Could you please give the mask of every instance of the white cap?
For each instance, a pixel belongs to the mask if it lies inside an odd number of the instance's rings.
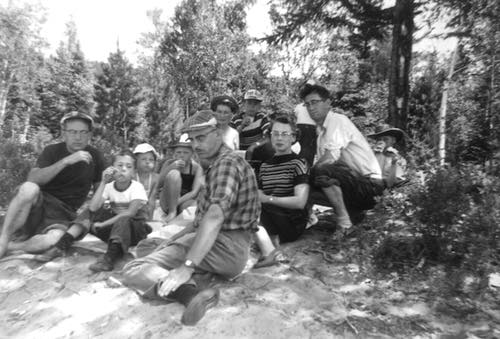
[[[147,143],[143,143],[136,146],[133,151],[134,154],[140,154],[150,152],[152,152],[155,156],[157,159],[159,156],[159,155],[155,149],[154,147]]]

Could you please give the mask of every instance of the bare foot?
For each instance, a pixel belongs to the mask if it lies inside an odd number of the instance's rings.
[[[168,223],[173,220],[176,216],[176,214],[174,213],[169,213],[169,214],[162,216],[162,220],[164,223]]]

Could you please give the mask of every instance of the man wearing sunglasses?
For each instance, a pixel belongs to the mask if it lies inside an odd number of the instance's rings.
[[[311,199],[313,203],[331,206],[335,209],[337,225],[348,235],[352,231],[352,215],[358,215],[362,211],[373,208],[375,204],[375,196],[381,195],[384,188],[379,164],[368,142],[347,116],[332,111],[329,91],[323,86],[314,82],[307,82],[300,92],[300,96],[312,119],[316,122],[318,131],[316,160],[311,171],[312,186]]]
[[[92,186],[99,183],[104,166],[104,159],[102,154],[96,149],[88,145],[91,135],[93,121],[91,117],[85,114],[74,111],[63,116],[61,122],[63,142],[47,146],[38,158],[36,166],[29,173],[27,182],[21,184],[9,206],[3,222],[0,238],[0,258],[9,250],[22,250],[33,253],[42,252],[50,247],[64,235],[70,224],[76,217],[76,212],[84,202]],[[16,241],[9,241],[14,237]]]
[[[235,277],[243,271],[247,261],[252,234],[257,228],[257,220],[260,213],[260,206],[257,182],[253,170],[247,162],[223,143],[223,132],[212,111],[200,111],[186,121],[183,132],[188,133],[189,139],[206,173],[206,181],[198,197],[198,205],[193,224],[185,228],[171,238],[166,240],[151,253],[127,264],[123,270],[125,284],[136,290],[145,298],[167,301],[177,301],[186,306],[180,321],[186,325],[195,325],[204,315],[207,310],[217,304],[220,292],[213,288],[201,289],[200,279],[214,274],[230,279]]]

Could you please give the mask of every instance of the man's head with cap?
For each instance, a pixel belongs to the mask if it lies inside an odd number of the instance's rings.
[[[318,124],[322,124],[331,108],[331,104],[330,93],[326,87],[320,84],[313,80],[309,80],[305,84],[300,91],[299,95],[308,111],[312,119]]]
[[[253,116],[261,110],[261,104],[263,100],[263,96],[262,95],[258,90],[254,89],[249,89],[245,94],[243,99],[244,101],[243,106],[244,104],[244,110],[247,115]]]
[[[202,110],[187,119],[182,129],[182,133],[187,133],[190,141],[191,141],[193,149],[198,155],[201,160],[209,160],[216,157],[223,142],[222,139],[222,133],[212,110]]]
[[[64,115],[60,121],[62,130],[62,136],[67,148],[70,153],[73,153],[82,150],[86,148],[90,140],[92,127],[93,123],[93,119],[89,116],[83,113],[74,111]]]
[[[86,114],[77,111],[73,111],[71,112],[66,114],[61,118],[60,123],[62,128],[64,129],[67,122],[74,120],[80,120],[85,122],[88,126],[89,131],[92,130],[93,124],[94,123],[92,117]]]

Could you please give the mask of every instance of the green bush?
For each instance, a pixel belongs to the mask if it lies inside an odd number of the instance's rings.
[[[459,169],[455,168],[441,169],[429,172],[421,185],[415,179],[410,185],[385,194],[376,210],[376,215],[383,215],[387,235],[380,241],[380,245],[375,248],[373,257],[375,266],[384,270],[406,270],[424,262],[428,264],[444,263],[448,268],[447,276],[473,274],[482,278],[491,271],[490,263],[498,262],[500,254],[497,249],[500,243],[500,231],[498,226],[500,221],[500,179],[486,174],[479,168],[469,165]],[[405,226],[405,232],[394,233],[389,226],[395,223]]]
[[[12,197],[12,195],[18,185],[25,181],[29,172],[36,160],[35,150],[31,144],[19,144],[6,139],[0,139],[0,182],[2,183],[0,186],[0,207],[6,207]]]

